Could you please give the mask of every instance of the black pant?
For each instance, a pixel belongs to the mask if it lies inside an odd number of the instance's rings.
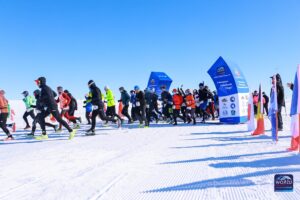
[[[145,121],[146,126],[149,126],[150,125],[151,117],[154,117],[154,119],[158,120],[158,117],[156,113],[155,112],[155,108],[153,106],[149,106],[151,107],[146,108],[146,123]]]
[[[268,115],[269,111],[268,113],[268,103],[265,103],[264,106],[264,110],[266,111],[266,115]]]
[[[70,107],[68,111],[68,113],[70,116],[74,116],[75,112],[75,108],[71,106]]]
[[[128,112],[129,105],[125,105],[122,110],[122,114],[126,117],[127,117],[129,121],[133,121],[132,120]]]
[[[210,102],[208,106],[211,116],[212,114],[212,118],[214,121],[215,118],[213,106],[213,103]]]
[[[91,119],[90,121],[91,117],[90,116],[91,112],[87,112],[87,110],[85,116],[88,122],[88,124],[91,124]]]
[[[137,119],[138,121],[139,119],[140,124],[142,124],[144,120],[146,124],[145,110],[146,110],[145,106],[138,106],[140,107],[135,107],[135,115]]]
[[[107,117],[104,112],[103,108],[99,108],[92,111],[92,124],[91,129],[94,130],[96,126],[96,119],[98,115],[102,121],[110,121],[115,122],[117,121],[112,118]]]
[[[196,124],[195,113],[195,108],[190,108],[192,109],[186,109],[186,115],[188,122],[191,122],[193,119],[193,123]]]
[[[45,120],[45,116],[46,118],[49,114],[53,114],[52,115],[57,121],[59,123],[63,126],[70,132],[72,132],[73,131],[67,123],[67,122],[63,120],[57,108],[56,109],[50,110],[45,111],[43,116],[42,116],[40,121],[40,125],[43,131],[44,129],[45,131],[45,124],[46,126]]]
[[[44,113],[38,113],[35,118],[33,122],[32,128],[32,132],[33,134],[36,130],[36,125],[38,122],[41,126],[41,121],[45,120],[45,116],[46,117]],[[55,125],[45,122],[44,123],[45,125],[42,129],[42,133],[43,132],[47,131],[45,130],[45,126],[51,127],[54,128],[55,128]]]
[[[8,114],[9,113],[0,113],[0,126],[1,128],[6,134],[7,135],[9,136],[10,134],[9,130],[8,130],[6,125]]]
[[[111,107],[107,107],[106,114],[106,116],[116,117],[121,120],[122,120],[120,116],[117,114],[116,115],[116,111],[115,106],[109,106]]]
[[[157,113],[161,116],[162,114],[163,113],[159,111],[158,104],[155,104],[154,107],[154,109],[156,112]]]
[[[26,122],[26,126],[29,126],[29,123],[27,117],[30,116],[31,116],[31,117],[34,121],[35,117],[34,110],[32,110],[28,112],[28,111],[25,112],[23,116],[24,121]]]
[[[137,120],[136,115],[136,107],[132,107],[131,110],[131,115],[132,121],[136,121]]]
[[[278,118],[278,129],[283,129],[283,125],[282,114],[281,115],[282,110],[282,106],[280,105],[278,105],[278,116],[277,114]]]
[[[184,117],[180,115],[180,110],[178,109],[173,109],[173,118],[176,125],[177,123],[177,118],[179,117],[180,118],[185,122],[186,121]]]
[[[182,106],[181,108],[181,112],[184,119],[186,119],[186,106]]]
[[[171,118],[170,108],[171,110],[172,106],[169,104],[165,104],[163,107],[163,115],[167,118]]]

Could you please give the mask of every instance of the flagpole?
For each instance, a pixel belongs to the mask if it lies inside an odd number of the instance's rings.
[[[275,115],[276,115],[276,128],[275,126],[276,130],[276,142],[278,142],[278,110]]]
[[[298,123],[299,128],[298,133],[298,141],[299,155],[300,153],[300,114],[298,114],[298,118],[299,124]],[[292,135],[292,137],[293,137],[293,136]]]

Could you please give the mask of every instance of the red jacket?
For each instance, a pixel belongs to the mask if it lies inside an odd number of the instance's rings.
[[[183,97],[181,95],[177,94],[173,95],[173,105],[174,105],[176,110],[180,110],[181,108],[181,106],[183,102]]]
[[[62,109],[68,107],[71,101],[71,99],[67,94],[63,92],[64,93],[60,94],[57,100],[57,103],[60,103],[60,108]]]

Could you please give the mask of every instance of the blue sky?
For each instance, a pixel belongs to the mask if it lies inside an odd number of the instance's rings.
[[[11,99],[21,98],[20,93],[24,90],[33,91],[36,87],[33,81],[40,76],[46,76],[51,87],[61,85],[68,89],[78,98],[82,98],[88,90],[87,85],[88,80],[93,79],[102,90],[105,85],[109,85],[117,95],[119,86],[123,86],[129,90],[135,85],[146,86],[151,71],[163,71],[170,75],[174,81],[173,86],[178,86],[182,84],[186,87],[193,88],[197,87],[199,82],[204,81],[214,90],[214,85],[206,72],[219,56],[232,61],[239,65],[252,89],[257,89],[260,81],[263,85],[263,89],[269,92],[270,84],[270,74],[281,73],[284,84],[293,80],[297,65],[300,64],[300,0],[260,0],[242,1],[208,0],[204,1],[176,0],[80,0],[0,0],[0,69],[1,73],[0,88],[6,90],[7,97]],[[286,89],[289,97],[292,93]]]

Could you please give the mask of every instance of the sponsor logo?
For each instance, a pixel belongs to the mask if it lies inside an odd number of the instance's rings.
[[[222,75],[225,74],[225,67],[222,66],[222,67],[217,68],[217,73],[218,75]]]
[[[293,175],[289,174],[276,174],[274,178],[274,190],[275,192],[286,191],[293,191],[293,183],[294,183],[293,179]]]
[[[222,100],[223,103],[225,103],[229,101],[225,98],[223,99]]]
[[[234,116],[236,115],[236,111],[235,110],[231,110],[231,115]]]
[[[231,102],[235,102],[235,97],[233,95],[230,99]]]
[[[225,110],[222,112],[223,116],[227,116],[228,115],[228,111],[226,110]]]
[[[232,110],[233,108],[234,110],[236,106],[233,102],[231,105]]]

